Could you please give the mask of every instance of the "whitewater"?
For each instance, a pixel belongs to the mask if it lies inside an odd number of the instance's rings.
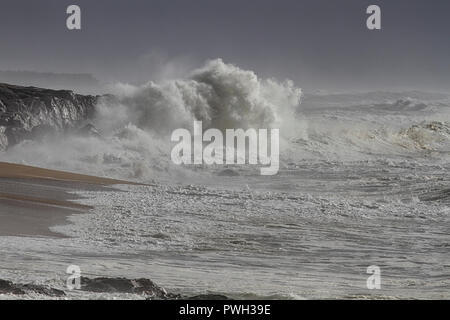
[[[25,241],[17,237],[0,237],[3,258],[0,278],[42,283],[63,288],[66,267],[75,261],[86,274],[133,278],[149,278],[170,291],[185,294],[216,293],[235,298],[281,298],[298,299],[321,298],[449,298],[450,169],[450,94],[417,91],[350,93],[304,92],[291,80],[261,79],[256,73],[216,59],[210,61],[184,78],[140,85],[117,84],[110,88],[114,96],[105,96],[99,103],[92,123],[99,135],[84,136],[78,135],[50,136],[41,141],[24,141],[1,154],[0,160],[141,182],[147,185],[121,185],[110,191],[76,191],[80,203],[94,206],[90,213],[70,216],[70,224],[51,227],[53,231],[69,236],[61,239],[35,238]],[[177,165],[172,163],[170,134],[177,128],[190,129],[194,120],[203,121],[203,129],[262,128],[280,128],[280,167],[277,176],[261,176],[257,167],[249,165]],[[381,267],[381,290],[368,290],[366,268],[372,265]],[[74,298],[138,298],[126,295],[104,295],[70,292]]]

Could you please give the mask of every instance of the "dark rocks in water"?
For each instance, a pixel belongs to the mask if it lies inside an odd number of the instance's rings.
[[[25,294],[25,292],[16,285],[10,281],[8,281],[0,279],[0,294]]]
[[[90,279],[91,278],[81,277],[81,290],[85,291],[107,293],[130,293],[148,295],[147,299],[175,299],[198,300],[233,300],[223,295],[213,294],[202,294],[186,298],[178,294],[167,293],[165,289],[160,287],[150,280],[143,278],[137,279],[115,278],[110,278],[102,277]]]
[[[156,285],[155,283],[148,279],[108,278],[104,277],[89,279],[91,278],[81,277],[81,290],[86,291],[100,293],[129,293],[146,295],[151,299],[175,299],[179,297],[179,295],[169,294],[162,288]],[[65,292],[57,289],[42,285],[30,284],[16,284],[10,281],[0,279],[0,294],[7,294],[22,295],[30,293],[40,294],[53,297],[65,296]]]
[[[26,139],[33,139],[35,134],[41,135],[42,133],[57,132],[64,132],[82,126],[85,121],[94,115],[95,109],[99,96],[81,95],[68,90],[55,90],[32,87],[26,87],[7,84],[0,84],[0,150],[3,150]]]
[[[145,294],[157,299],[167,299],[172,296],[163,289],[150,280],[145,278],[137,279],[115,278],[110,278],[102,277],[90,279],[91,278],[81,277],[81,290],[86,291],[108,293],[124,293]]]
[[[230,169],[225,169],[221,171],[217,174],[220,176],[239,176],[239,173],[237,171]]]
[[[49,287],[40,285],[28,284],[24,284],[26,285],[21,285],[21,287],[26,293],[31,292],[35,293],[49,296],[58,297],[65,296],[65,292],[64,291]]]
[[[125,293],[145,295],[148,300],[152,299],[175,300],[181,299],[190,300],[232,300],[231,298],[218,294],[201,294],[188,297],[172,293],[167,293],[165,289],[157,285],[151,280],[143,278],[137,279],[115,278],[110,278],[104,277],[94,278],[80,277],[81,291],[100,293]],[[39,294],[51,297],[63,297],[67,295],[64,291],[43,285],[31,284],[16,284],[10,281],[0,279],[0,294],[12,294],[16,295],[35,294]]]
[[[57,297],[65,296],[64,291],[49,287],[43,285],[29,284],[15,284],[10,281],[0,279],[0,294],[8,294],[23,295],[29,293],[33,293],[40,294],[48,296]]]

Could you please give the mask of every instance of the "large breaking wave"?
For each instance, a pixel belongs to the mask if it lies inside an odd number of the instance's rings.
[[[167,80],[160,83],[151,82],[138,86],[120,83],[112,86],[112,95],[107,95],[99,101],[93,123],[100,135],[68,135],[61,137],[51,136],[42,141],[25,141],[13,147],[3,156],[6,160],[48,167],[74,170],[93,174],[145,180],[163,175],[184,175],[192,173],[172,164],[170,158],[171,143],[170,135],[174,129],[181,128],[192,129],[193,120],[203,120],[203,129],[216,128],[224,130],[230,128],[280,128],[281,135],[286,138],[295,136],[299,128],[299,122],[295,120],[303,91],[288,80],[281,82],[274,79],[261,79],[252,71],[242,69],[234,65],[225,63],[220,59],[209,61],[202,67],[193,71],[184,79]]]
[[[279,82],[273,79],[260,79],[254,72],[241,69],[231,64],[226,64],[220,59],[207,62],[202,68],[193,71],[189,78],[169,81],[158,83],[150,82],[141,86],[133,86],[126,84],[118,84],[115,88],[116,93],[119,97],[120,103],[112,107],[108,101],[99,106],[98,120],[103,127],[115,126],[130,122],[141,128],[162,134],[166,134],[176,128],[184,127],[190,128],[194,120],[202,120],[205,128],[211,127],[220,129],[235,128],[263,128],[282,127],[284,132],[288,130],[287,124],[292,120],[299,105],[302,92],[300,88],[295,87],[292,81]],[[113,107],[116,112],[110,113]],[[117,118],[110,118],[117,114]],[[107,119],[106,123],[102,120]]]
[[[185,177],[209,172],[208,168],[200,166],[185,168],[174,165],[170,159],[171,144],[170,135],[175,128],[192,129],[193,120],[202,120],[204,129],[211,127],[220,129],[233,128],[280,128],[280,169],[304,161],[366,161],[417,156],[427,156],[450,149],[449,96],[417,92],[401,93],[376,92],[352,94],[319,94],[302,96],[302,90],[289,80],[262,79],[253,72],[216,59],[209,61],[201,68],[193,70],[186,78],[147,83],[139,86],[120,83],[112,86],[112,95],[101,98],[92,122],[100,134],[52,136],[40,141],[25,141],[13,147],[2,155],[2,160],[119,178],[145,180],[164,177]]]

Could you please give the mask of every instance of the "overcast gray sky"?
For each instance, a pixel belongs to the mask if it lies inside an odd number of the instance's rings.
[[[450,90],[450,0],[396,0],[382,1],[370,0],[192,0],[88,0],[84,1],[48,0],[33,1],[15,0],[0,0],[0,70],[27,70],[61,72],[91,73],[101,80],[141,82],[168,75],[175,76],[200,65],[206,60],[220,57],[243,68],[253,70],[263,77],[291,78],[300,86],[309,89],[355,90],[405,87],[441,90]],[[82,31],[70,31],[66,29],[66,9],[69,4],[78,4],[82,10]],[[369,31],[366,27],[366,7],[371,4],[378,4],[382,11],[382,31]]]

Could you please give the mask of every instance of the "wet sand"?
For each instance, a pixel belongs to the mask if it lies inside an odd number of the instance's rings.
[[[72,202],[78,198],[69,192],[75,190],[101,190],[112,189],[111,186],[115,184],[133,184],[126,181],[104,178],[61,171],[51,170],[16,164],[0,162],[0,236],[39,236],[62,237],[62,235],[51,231],[49,227],[67,223],[67,216],[88,211],[91,207]]]
[[[125,181],[80,174],[62,171],[46,169],[24,165],[4,162],[0,162],[0,178],[33,179],[47,180],[54,181],[77,182],[101,185],[124,184],[136,184],[134,183]]]

